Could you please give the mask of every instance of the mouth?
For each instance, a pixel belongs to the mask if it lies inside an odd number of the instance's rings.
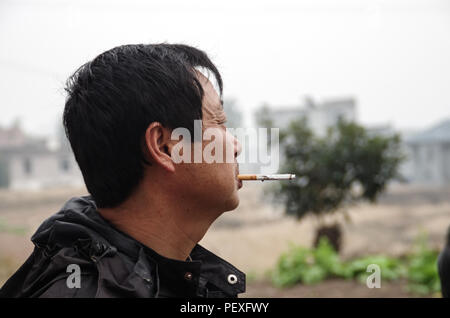
[[[238,179],[239,171],[239,165],[237,165],[236,172],[236,178],[238,190],[242,188],[243,185],[242,180]]]

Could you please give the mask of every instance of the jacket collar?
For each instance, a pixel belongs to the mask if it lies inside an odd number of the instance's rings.
[[[204,294],[209,292],[211,297],[214,292],[222,292],[229,296],[233,296],[245,292],[245,274],[232,265],[200,245],[198,243],[191,252],[192,261],[182,261],[166,258],[148,247],[144,247],[147,254],[158,266],[158,278],[160,282],[160,296],[164,296],[168,294],[172,295],[176,293],[178,297],[189,296],[209,296]]]

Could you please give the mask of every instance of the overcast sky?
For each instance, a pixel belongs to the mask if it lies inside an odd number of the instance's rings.
[[[0,125],[8,125],[19,116],[23,126],[28,132],[48,136],[55,131],[55,123],[60,118],[64,103],[64,81],[77,67],[105,50],[120,44],[162,42],[190,44],[206,51],[217,65],[223,76],[225,97],[235,97],[245,112],[247,125],[253,110],[264,102],[277,106],[290,106],[298,104],[306,93],[318,99],[353,96],[357,99],[359,120],[365,124],[392,124],[396,129],[423,128],[450,117],[450,0],[399,0],[379,1],[375,0],[247,1],[159,1],[116,1],[98,0],[78,1],[0,0]]]

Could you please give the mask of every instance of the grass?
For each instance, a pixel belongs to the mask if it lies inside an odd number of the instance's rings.
[[[8,224],[4,220],[0,219],[0,233],[5,233],[17,235],[22,236],[26,235],[28,230],[27,227],[19,226],[12,226]]]

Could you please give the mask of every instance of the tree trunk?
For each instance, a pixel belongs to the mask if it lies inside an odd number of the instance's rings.
[[[316,231],[316,233],[314,241],[314,246],[317,247],[322,237],[326,237],[328,240],[331,246],[338,252],[340,251],[342,242],[342,229],[340,224],[339,223],[335,223],[331,225],[323,225],[319,227]]]

